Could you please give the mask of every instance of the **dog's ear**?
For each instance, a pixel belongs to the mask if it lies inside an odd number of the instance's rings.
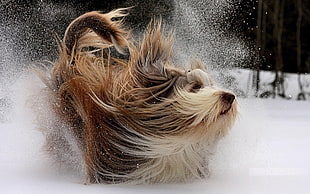
[[[184,72],[171,65],[172,64],[171,60],[173,55],[172,49],[174,41],[174,36],[171,31],[166,37],[162,33],[162,24],[161,20],[152,20],[149,24],[143,39],[138,48],[134,50],[131,54],[131,62],[135,65],[133,69],[137,71],[140,75],[142,74],[144,78],[159,79],[165,80],[166,79],[170,79],[174,76]]]
[[[70,24],[66,30],[64,37],[64,45],[66,48],[68,56],[72,54],[75,50],[81,48],[81,44],[84,47],[88,46],[89,47],[93,46],[95,47],[99,44],[103,42],[106,44],[113,44],[118,52],[123,53],[123,47],[127,46],[126,32],[121,28],[121,21],[116,19],[127,15],[127,10],[129,10],[125,8],[123,9],[118,9],[110,12],[106,14],[102,14],[95,11],[84,14],[77,18]]]

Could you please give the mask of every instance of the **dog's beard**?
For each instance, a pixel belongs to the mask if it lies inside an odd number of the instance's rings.
[[[184,128],[188,128],[189,134],[185,134],[196,138],[192,141],[198,141],[205,138],[210,142],[212,142],[225,135],[232,124],[235,120],[237,114],[236,109],[236,101],[228,102],[224,99],[224,95],[230,94],[224,91],[210,87],[206,87],[201,89],[197,93],[193,93],[182,90],[177,92],[177,96],[175,102],[172,103],[177,113],[176,116],[178,118],[183,118],[192,121],[187,125],[181,126]]]
[[[66,123],[67,127],[47,125],[47,149],[55,155],[59,156],[63,154],[69,155],[80,154],[74,158],[83,158],[83,170],[90,182],[97,182],[118,183],[123,182],[150,183],[185,182],[194,178],[200,178],[208,176],[207,161],[209,152],[220,137],[224,136],[235,120],[237,113],[237,104],[233,94],[215,87],[203,64],[197,60],[192,62],[191,67],[187,70],[183,67],[177,67],[173,65],[172,54],[173,34],[164,37],[161,32],[161,22],[151,22],[143,40],[138,46],[126,39],[126,32],[122,30],[119,22],[112,22],[111,18],[125,15],[121,9],[107,14],[100,14],[96,12],[88,13],[76,19],[69,26],[66,32],[64,41],[61,45],[59,61],[54,66],[50,79],[44,79],[50,90],[50,96],[55,97],[51,102],[51,106],[60,119]],[[128,45],[129,60],[113,58],[110,53],[111,44],[117,45],[117,50],[123,52],[123,46]],[[68,154],[73,144],[79,150]],[[70,134],[70,139],[66,139],[62,134]],[[60,143],[67,145],[61,146],[55,146]],[[90,49],[95,47],[101,47],[96,50]],[[54,133],[60,129],[62,133]]]

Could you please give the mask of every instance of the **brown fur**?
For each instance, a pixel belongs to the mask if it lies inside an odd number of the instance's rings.
[[[172,64],[172,52],[173,38],[171,32],[166,38],[161,34],[161,21],[152,21],[148,27],[143,40],[138,44],[130,39],[126,31],[122,29],[121,20],[112,21],[111,19],[125,16],[124,9],[119,9],[106,14],[95,12],[89,12],[77,18],[68,26],[63,41],[60,46],[59,59],[54,65],[50,78],[46,78],[49,91],[50,106],[56,115],[56,120],[61,120],[65,127],[53,123],[48,127],[46,147],[52,155],[57,156],[58,161],[69,160],[61,154],[78,155],[84,161],[82,165],[86,179],[91,182],[119,183],[124,182],[149,183],[164,182],[184,182],[196,177],[207,177],[207,147],[216,143],[219,138],[226,134],[236,117],[236,101],[228,99],[227,94],[233,94],[215,88],[202,63],[197,60],[192,63],[192,68],[187,70],[183,67],[177,67]],[[124,54],[126,46],[129,54],[129,60],[118,59],[111,56],[110,46],[115,46],[117,51]],[[180,164],[174,165],[174,161],[170,161],[175,155]],[[72,151],[73,145],[77,145],[76,151]],[[182,172],[178,172],[177,168],[181,168]],[[65,134],[70,134],[68,139]]]

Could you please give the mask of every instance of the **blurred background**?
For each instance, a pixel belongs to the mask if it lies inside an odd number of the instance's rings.
[[[95,10],[106,12],[116,8],[133,6],[125,20],[125,25],[133,29],[133,33],[138,37],[145,28],[151,18],[161,16],[168,29],[174,29],[176,33],[176,60],[182,64],[187,64],[190,56],[199,57],[209,66],[217,71],[217,77],[225,77],[219,80],[224,85],[237,91],[240,96],[253,96],[265,98],[278,98],[306,100],[310,98],[308,90],[310,83],[309,77],[310,67],[310,0],[211,0],[207,1],[201,0],[146,0],[142,1],[136,0],[71,0],[67,1],[51,0],[1,0],[0,15],[0,43],[2,48],[0,52],[0,78],[2,90],[18,75],[20,71],[36,61],[55,60],[57,55],[57,47],[53,36],[56,32],[61,38],[67,26],[74,18],[88,11]],[[238,83],[240,79],[239,75],[231,75],[231,69],[247,70],[245,81],[247,86],[242,86]],[[295,81],[294,90],[297,94],[292,95],[287,92],[288,86],[291,79]],[[271,73],[267,82],[264,77],[266,71]],[[286,79],[290,73],[294,73],[294,78]]]

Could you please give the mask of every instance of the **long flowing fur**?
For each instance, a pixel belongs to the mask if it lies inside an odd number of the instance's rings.
[[[208,160],[211,153],[218,140],[225,135],[235,120],[237,113],[236,101],[233,94],[215,87],[203,64],[197,60],[192,62],[190,70],[173,65],[173,37],[172,32],[164,37],[161,32],[161,22],[154,20],[149,24],[143,40],[136,43],[123,28],[121,18],[125,16],[126,9],[118,9],[106,14],[102,14],[98,12],[89,12],[75,19],[68,27],[65,33],[64,39],[60,44],[59,60],[55,62],[50,75],[45,81],[47,87],[42,95],[48,102],[47,108],[55,115],[53,122],[41,121],[40,126],[46,136],[46,149],[59,162],[75,168],[89,183],[154,183],[187,182],[191,180],[208,177]],[[124,54],[127,48],[128,60],[112,57],[111,50],[112,45],[119,52]],[[38,120],[45,119],[39,114]]]

